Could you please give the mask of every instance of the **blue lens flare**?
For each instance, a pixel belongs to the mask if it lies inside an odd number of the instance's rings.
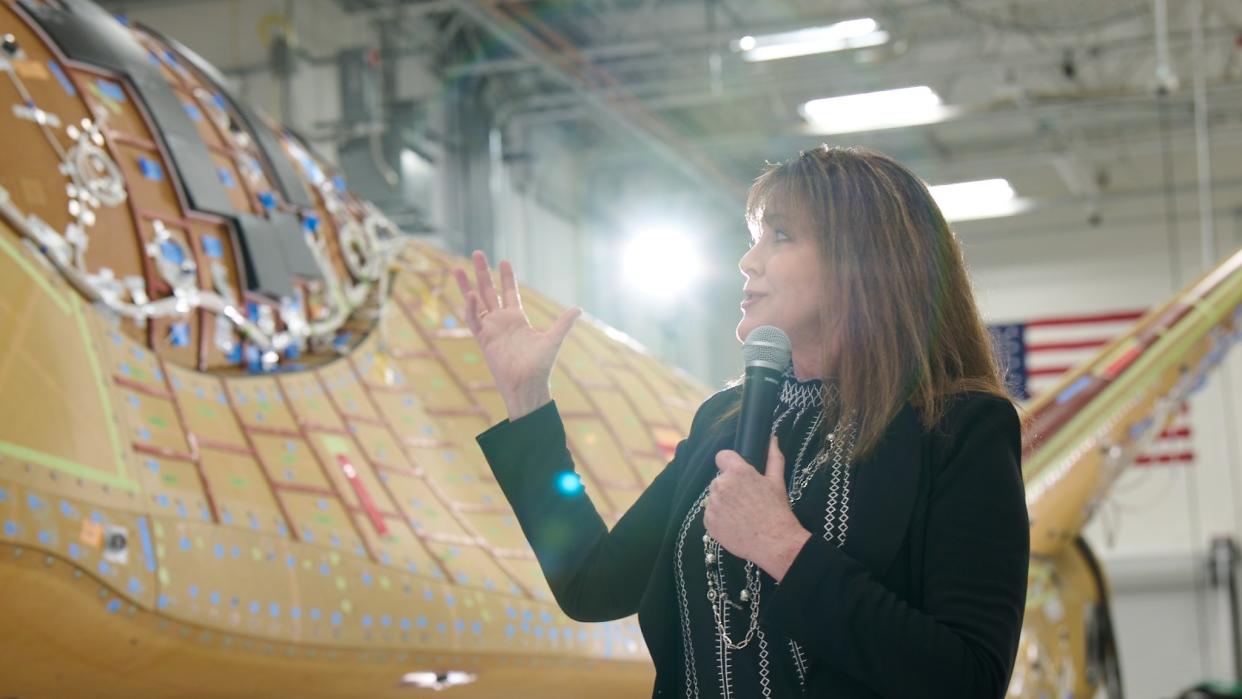
[[[581,479],[576,473],[570,472],[564,472],[557,477],[557,487],[564,495],[572,495],[580,492],[583,488]]]

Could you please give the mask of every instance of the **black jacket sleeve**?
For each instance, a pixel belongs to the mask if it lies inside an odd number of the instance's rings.
[[[979,397],[964,402],[952,417],[949,446],[932,467],[930,498],[922,544],[925,548],[923,577],[924,599],[921,610],[910,606],[877,581],[861,563],[814,535],[799,553],[764,610],[764,622],[777,624],[819,661],[828,663],[887,697],[999,698],[1004,695],[1013,665],[1023,618],[1029,556],[1029,525],[1020,468],[1021,452],[1019,419],[1012,405],[1000,399]]]
[[[659,550],[678,478],[688,454],[688,442],[695,434],[706,411],[701,406],[691,426],[691,435],[677,445],[674,458],[650,484],[610,532],[585,491],[565,495],[557,486],[558,478],[575,467],[567,447],[563,424],[554,402],[512,422],[502,421],[476,438],[533,549],[558,605],[570,618],[580,621],[607,621],[635,614]]]

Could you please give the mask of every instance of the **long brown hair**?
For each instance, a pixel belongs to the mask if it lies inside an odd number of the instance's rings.
[[[820,309],[825,344],[823,376],[837,383],[839,398],[834,414],[853,416],[857,431],[853,457],[856,462],[869,455],[898,411],[908,402],[917,410],[923,427],[929,431],[940,422],[953,395],[968,391],[988,393],[1016,403],[1007,391],[991,337],[979,315],[960,245],[924,183],[905,167],[886,155],[860,147],[840,147],[824,145],[767,168],[750,188],[745,212],[750,226],[757,226],[768,206],[793,214],[815,233],[824,270]]]

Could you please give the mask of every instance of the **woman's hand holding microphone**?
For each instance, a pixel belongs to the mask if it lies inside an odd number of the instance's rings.
[[[478,344],[507,409],[510,421],[526,415],[551,401],[549,382],[557,356],[566,336],[582,311],[576,307],[565,310],[545,332],[533,328],[521,305],[520,297],[512,266],[506,261],[500,262],[501,294],[497,295],[488,269],[486,255],[476,250],[472,256],[477,284],[472,284],[466,271],[460,268],[454,269],[454,275],[466,302],[465,321]]]

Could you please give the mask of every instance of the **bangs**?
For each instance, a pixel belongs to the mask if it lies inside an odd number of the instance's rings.
[[[806,172],[802,159],[795,159],[771,167],[757,177],[748,192],[745,213],[746,224],[753,234],[761,229],[765,218],[775,215],[794,222],[808,231],[814,228],[816,221],[812,207],[815,200],[812,179]]]

